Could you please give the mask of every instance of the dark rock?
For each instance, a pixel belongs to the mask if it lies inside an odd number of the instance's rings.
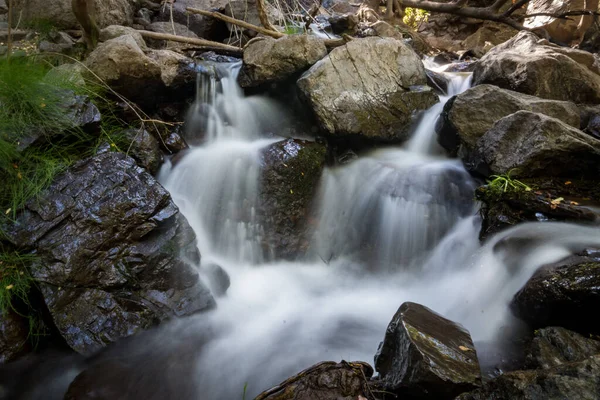
[[[78,352],[88,354],[122,337],[126,337],[174,316],[185,316],[211,307],[215,304],[209,292],[199,280],[197,271],[183,260],[199,261],[194,233],[171,199],[167,191],[150,175],[135,164],[134,160],[120,153],[105,152],[79,162],[57,178],[50,188],[41,194],[37,201],[29,203],[8,234],[11,242],[23,250],[34,250],[41,260],[30,267],[31,273],[36,280],[56,326],[69,345]]]
[[[572,101],[576,103],[600,103],[600,72],[594,55],[584,51],[552,45],[546,41],[540,41],[536,35],[530,32],[521,31],[518,35],[506,42],[495,47],[479,60],[473,73],[473,81],[474,85],[486,83],[527,94],[549,99]]]
[[[600,354],[580,362],[568,363],[551,369],[543,370],[515,371],[504,374],[491,381],[482,389],[459,396],[455,400],[554,400],[577,399],[597,399],[600,392]]]
[[[331,16],[328,20],[331,27],[333,33],[338,35],[347,34],[351,35],[355,34],[358,26],[358,18],[355,13],[345,13],[347,14],[337,15]]]
[[[528,191],[523,188],[519,190],[495,190],[489,186],[482,186],[475,191],[477,199],[484,203],[482,210],[483,222],[480,236],[482,240],[502,230],[520,223],[530,221],[556,221],[596,223],[600,220],[600,203],[596,199],[600,199],[600,189],[595,180],[548,178],[520,179],[519,181],[532,189]],[[551,202],[560,198],[565,200],[558,202]]]
[[[463,73],[472,72],[475,70],[476,64],[475,62],[468,61],[464,61],[462,62],[455,62],[451,64],[446,68],[445,67],[444,72],[457,73]]]
[[[201,266],[201,275],[206,278],[209,287],[214,296],[223,296],[226,292],[230,285],[230,278],[228,274],[221,266],[214,264],[210,264]]]
[[[600,299],[600,262],[594,259],[576,256],[560,262],[541,267],[514,297],[511,304],[511,308],[515,315],[527,322],[534,328],[540,328],[548,326],[561,326],[584,334],[591,333],[600,333],[600,319],[584,317],[596,315]]]
[[[147,8],[140,8],[136,13],[134,19],[137,23],[145,27],[146,29],[152,22],[152,18],[154,14],[155,13],[151,10]]]
[[[175,128],[170,130],[164,131],[164,134],[160,137],[162,138],[161,145],[163,146],[164,150],[172,154],[178,153],[179,151],[187,149],[188,145],[182,136],[180,130],[180,126],[176,126]]]
[[[318,143],[294,139],[288,139],[271,145],[262,151],[262,173],[260,194],[261,210],[266,227],[264,241],[269,253],[278,258],[293,259],[305,252],[309,244],[309,214],[312,201],[317,189],[326,158],[326,146]]]
[[[597,177],[600,170],[600,141],[557,119],[538,113],[526,111],[519,111],[497,121],[490,130],[478,140],[474,154],[463,159],[469,169],[484,172],[489,168],[489,172],[495,174],[505,174],[513,170],[513,176],[527,177],[544,176],[584,176]]]
[[[29,336],[29,324],[27,319],[17,314],[10,309],[4,312],[0,312],[0,364],[6,363],[15,359],[29,351],[29,346],[27,341]],[[0,391],[0,399],[2,395]]]
[[[142,129],[129,129],[121,133],[128,142],[128,147],[123,151],[127,150],[129,155],[136,161],[139,166],[145,169],[152,174],[156,174],[163,162],[163,157],[158,140],[146,130]]]
[[[223,12],[225,7],[226,1],[198,0],[176,0],[178,1],[165,5],[161,5],[153,22],[166,22],[170,23],[171,20],[178,24],[185,26],[196,35],[200,37],[209,39],[213,38],[221,22],[213,18],[208,18],[197,14],[193,14],[186,12],[188,7],[206,10],[211,10]]]
[[[576,333],[560,327],[550,327],[535,331],[535,337],[532,342],[527,357],[527,366],[532,369],[547,369],[567,363],[573,362],[582,361],[589,357],[600,353],[600,341],[586,338]]]
[[[415,114],[430,107],[438,101],[437,95],[426,85],[427,81],[424,67],[418,55],[403,41],[391,38],[369,37],[350,41],[346,45],[335,48],[328,55],[302,75],[297,84],[310,105],[325,132],[335,138],[342,138],[354,135],[373,141],[401,141],[408,138],[409,130]]]
[[[208,51],[208,52],[201,53],[197,58],[197,59],[205,61],[209,61],[217,63],[235,63],[241,61],[239,58],[223,55],[218,54],[212,51]]]
[[[262,84],[285,80],[306,70],[318,61],[327,55],[327,50],[322,39],[308,35],[287,35],[279,39],[267,38],[256,38],[250,41],[244,49],[243,66],[238,79],[242,87],[258,86]]]
[[[399,309],[388,326],[384,340],[380,345],[375,358],[375,368],[379,372],[385,390],[404,396],[427,396],[438,399],[452,399],[461,393],[476,389],[481,385],[481,375],[476,352],[469,332],[462,326],[444,318],[426,307],[415,303],[405,302]]]
[[[449,80],[444,74],[440,73],[427,69],[425,70],[427,77],[427,82],[428,86],[432,87],[437,93],[443,95],[447,94],[448,88]]]
[[[591,117],[584,131],[585,132],[598,139],[600,139],[600,114],[599,116],[598,114]]]
[[[372,367],[365,362],[347,362],[343,361],[339,363],[331,362],[322,362],[307,369],[288,379],[279,385],[258,395],[254,400],[354,400],[362,397],[366,399],[369,395],[370,391],[367,385],[367,379],[371,377],[373,373]]]
[[[500,119],[521,110],[539,113],[556,118],[576,128],[580,128],[580,116],[578,107],[574,103],[563,101],[547,100],[484,84],[476,86],[456,96],[452,102],[447,103],[441,118],[443,125],[438,132],[438,139],[441,145],[452,154],[466,154],[474,148],[478,140]],[[482,111],[474,112],[475,108]]]

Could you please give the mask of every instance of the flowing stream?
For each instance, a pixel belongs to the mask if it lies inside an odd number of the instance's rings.
[[[476,184],[458,160],[446,158],[437,147],[434,131],[435,121],[449,97],[469,88],[469,75],[451,75],[450,94],[422,115],[411,140],[402,147],[388,148],[364,155],[346,165],[325,169],[315,209],[319,218],[312,247],[304,260],[293,262],[273,261],[260,245],[264,229],[256,213],[261,149],[279,139],[266,134],[276,130],[282,116],[276,105],[261,97],[244,97],[236,82],[239,64],[216,66],[199,77],[198,96],[189,116],[187,136],[197,143],[179,162],[165,167],[159,177],[197,233],[203,268],[214,262],[225,268],[232,281],[226,295],[217,299],[217,310],[173,323],[163,340],[168,341],[201,332],[211,331],[187,377],[178,379],[193,380],[199,398],[215,400],[249,398],[314,363],[327,360],[359,360],[371,362],[391,318],[404,300],[421,303],[468,328],[477,343],[493,341],[511,324],[506,304],[538,267],[586,247],[600,245],[598,229],[555,223],[524,224],[498,235],[482,246],[478,239],[480,222],[473,192]],[[511,252],[511,240],[529,239],[526,248]]]

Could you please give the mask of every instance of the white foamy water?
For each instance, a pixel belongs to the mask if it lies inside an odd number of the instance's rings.
[[[218,298],[216,311],[175,322],[163,337],[167,344],[177,340],[178,332],[212,332],[188,376],[179,378],[195,382],[199,398],[216,400],[240,398],[246,386],[248,399],[314,363],[327,360],[359,360],[371,362],[388,323],[400,305],[407,300],[421,303],[468,328],[476,342],[494,340],[510,320],[507,303],[538,267],[588,246],[600,246],[600,229],[553,223],[525,224],[501,233],[482,246],[478,239],[480,224],[473,192],[476,185],[458,161],[445,158],[436,150],[434,124],[447,98],[425,113],[411,140],[405,146],[376,151],[343,166],[326,169],[322,178],[316,213],[320,216],[311,250],[303,261],[285,262],[267,259],[260,246],[263,228],[256,215],[261,149],[270,142],[260,130],[273,123],[277,110],[262,98],[246,99],[235,83],[236,66],[220,71],[220,85],[216,79],[201,81],[199,99],[191,114],[188,134],[205,137],[203,142],[169,170],[164,170],[161,179],[197,233],[204,264],[217,261],[230,275],[231,285],[225,297]],[[458,93],[468,88],[469,78],[462,75],[452,76],[451,93]],[[535,238],[516,253],[511,251],[510,240]]]

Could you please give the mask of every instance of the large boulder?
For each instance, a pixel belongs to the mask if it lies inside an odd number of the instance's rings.
[[[144,39],[138,31],[130,27],[123,26],[119,25],[110,25],[100,30],[99,41],[103,42],[123,36],[128,35],[132,36],[142,51],[146,51],[147,47],[146,43]]]
[[[13,21],[20,20],[22,24],[34,24],[40,21],[48,21],[53,25],[65,29],[80,29],[80,26],[76,19],[71,6],[72,0],[14,0],[12,4],[14,10]],[[130,0],[95,0],[95,17],[96,21],[100,27],[105,27],[111,25],[131,25],[133,21],[134,7],[134,1]]]
[[[573,362],[582,361],[589,357],[600,353],[600,341],[587,338],[579,334],[560,327],[549,327],[535,331],[535,336],[529,348],[526,361],[529,368],[535,369],[539,368],[543,369],[547,369],[567,363]]]
[[[195,33],[185,25],[177,23],[165,22],[152,22],[147,28],[147,30],[158,33],[174,35],[197,39],[198,37],[196,33]],[[148,38],[148,44],[153,48],[162,49],[166,48],[173,49],[182,49],[189,46],[188,44]]]
[[[600,140],[592,137],[558,119],[549,117],[543,114],[526,111],[519,111],[497,121],[489,131],[478,140],[475,152],[467,161],[468,167],[484,172],[490,172],[494,174],[506,174],[513,170],[513,176],[527,177],[540,176],[596,176],[600,170]]]
[[[575,128],[580,128],[580,118],[578,106],[571,102],[542,99],[537,97],[499,88],[495,86],[483,84],[474,87],[458,95],[447,104],[440,120],[443,124],[438,131],[438,139],[439,143],[454,155],[463,147],[461,153],[465,153],[475,148],[477,141],[500,119],[521,110],[539,113],[556,118]]]
[[[551,369],[519,371],[508,372],[491,381],[482,389],[459,396],[455,400],[488,400],[492,399],[505,400],[553,400],[576,399],[597,399],[600,392],[600,355],[596,355],[580,362],[567,363]]]
[[[507,25],[490,21],[486,21],[476,32],[472,34],[462,41],[461,46],[462,48],[476,57],[481,57],[489,51],[493,46],[501,44],[515,36],[518,32],[517,30]]]
[[[86,59],[85,64],[95,75],[118,92],[134,102],[146,103],[152,102],[156,92],[162,88],[161,73],[161,67],[156,61],[146,56],[132,35],[123,35],[100,44]]]
[[[262,219],[265,226],[264,246],[273,257],[278,258],[293,259],[304,253],[307,249],[310,241],[308,221],[312,203],[326,160],[326,148],[323,144],[294,139],[289,139],[272,144],[262,151],[262,174],[260,190],[260,198]]]
[[[353,400],[368,397],[370,392],[367,381],[373,374],[372,367],[365,362],[347,362],[343,361],[339,363],[331,362],[322,362],[307,369],[288,379],[279,385],[260,394],[253,400]]]
[[[516,315],[526,321],[534,328],[539,328],[549,326],[562,326],[586,334],[591,332],[600,333],[600,320],[595,318],[600,300],[600,293],[598,289],[600,285],[600,261],[583,257],[574,257],[564,261],[546,266],[537,271],[525,285],[514,297],[511,304],[511,308]]]
[[[255,86],[265,83],[284,80],[305,70],[327,55],[327,50],[322,39],[309,35],[287,35],[279,39],[267,38],[257,38],[250,41],[244,49],[243,66],[238,79],[242,87]]]
[[[313,66],[298,80],[297,84],[312,107],[324,130],[329,134],[336,137],[355,135],[379,141],[398,141],[407,139],[409,130],[415,114],[419,111],[427,109],[438,101],[437,95],[426,85],[427,81],[424,67],[420,59],[412,49],[402,41],[391,38],[370,37],[350,41],[345,45],[335,49],[326,57]]]
[[[8,309],[0,312],[0,364],[6,363],[15,359],[27,352],[29,349],[28,343],[29,333],[29,323],[27,319],[10,309]]]
[[[24,251],[34,251],[39,259],[30,268],[56,326],[68,344],[79,353],[88,354],[120,338],[129,336],[171,317],[189,315],[213,306],[214,302],[209,292],[199,280],[197,271],[184,260],[199,261],[194,232],[178,210],[167,191],[149,174],[135,164],[134,160],[121,153],[105,152],[79,162],[57,178],[50,188],[41,194],[39,199],[28,204],[9,232],[10,241]]]
[[[426,394],[437,399],[452,399],[461,393],[476,389],[481,385],[481,374],[476,352],[469,332],[462,326],[442,317],[428,308],[415,303],[405,302],[399,309],[388,326],[384,340],[380,345],[375,358],[375,368],[379,373],[385,390],[404,396],[422,396]]]
[[[595,57],[590,53],[584,51],[553,45],[546,41],[541,40],[533,33],[522,31],[512,39],[491,49],[486,55],[479,60],[473,73],[473,84],[489,83],[504,88],[548,99],[572,101],[576,103],[600,103],[600,71]]]

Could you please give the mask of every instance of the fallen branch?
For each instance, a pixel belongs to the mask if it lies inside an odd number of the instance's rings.
[[[243,53],[242,49],[238,47],[203,39],[191,38],[182,36],[160,33],[143,30],[136,30],[144,37],[160,40],[166,40],[188,44],[200,47],[206,49],[225,53],[236,56],[241,56]]]
[[[275,38],[280,38],[287,35],[284,33],[268,29],[240,20],[227,16],[218,12],[214,12],[197,9],[189,7],[185,9],[192,14],[197,14],[221,20],[228,23],[260,33]]]

